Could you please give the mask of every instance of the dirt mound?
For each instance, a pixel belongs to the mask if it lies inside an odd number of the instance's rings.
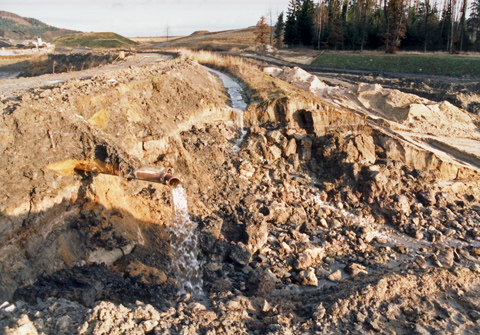
[[[227,109],[212,110],[225,99],[218,89],[218,83],[203,68],[188,62],[165,62],[163,66],[144,69],[128,69],[95,77],[90,80],[71,80],[59,88],[34,91],[23,95],[20,101],[5,100],[2,104],[2,154],[5,158],[2,162],[1,183],[6,186],[0,192],[0,208],[2,215],[0,228],[1,240],[4,244],[3,262],[8,259],[25,269],[33,262],[37,262],[36,271],[54,271],[64,264],[71,266],[86,258],[92,258],[96,249],[106,251],[105,256],[110,259],[123,255],[142,240],[138,220],[146,220],[143,210],[131,208],[125,213],[117,204],[133,201],[138,206],[143,200],[134,196],[128,201],[123,192],[121,179],[101,175],[92,197],[101,207],[82,207],[86,194],[90,194],[91,179],[85,175],[57,172],[75,168],[75,160],[96,159],[109,163],[122,176],[129,177],[140,162],[155,163],[162,157],[168,156],[175,144],[174,137],[181,131],[175,121],[181,119],[188,128],[192,119],[199,118],[205,121],[231,117]],[[8,297],[17,285],[21,285],[24,270],[2,269],[2,297]],[[104,207],[115,211],[97,222],[98,228],[85,235],[90,229],[81,229],[82,224],[70,221],[79,215],[88,222]],[[85,238],[96,236],[102,241],[104,229],[115,235],[114,243],[95,242],[90,251],[84,249]],[[27,241],[36,252],[27,257],[23,252],[17,253],[20,241]],[[152,220],[165,221],[168,215],[158,211]],[[71,225],[78,228],[59,234],[57,228]],[[41,247],[45,238],[49,240],[48,246]],[[35,127],[30,127],[30,120],[35,120]],[[119,226],[115,223],[117,219],[125,223]],[[68,240],[78,242],[69,246]],[[141,192],[133,187],[134,194]],[[43,237],[36,236],[42,230]],[[106,189],[103,182],[110,184]]]
[[[469,137],[477,128],[473,122],[471,116],[466,112],[446,101],[437,103],[414,95],[391,89],[386,89],[378,84],[373,85],[369,84],[359,84],[355,92],[358,99],[363,105],[367,109],[389,120],[397,122],[416,132],[447,136],[458,136]]]
[[[287,68],[283,69],[273,67],[264,69],[267,73],[286,81],[297,87],[301,88],[338,105],[353,109],[363,113],[398,123],[399,129],[442,136],[450,136],[473,137],[477,128],[471,116],[465,111],[446,101],[436,102],[408,93],[393,89],[384,88],[379,84],[369,84],[361,83],[348,90],[343,88],[330,86],[321,81],[315,76],[297,67],[291,69]],[[393,123],[391,126],[395,128]]]

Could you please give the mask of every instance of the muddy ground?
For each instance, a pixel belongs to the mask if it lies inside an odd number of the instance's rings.
[[[226,93],[219,80],[190,58],[183,58],[128,65],[67,78],[64,83],[35,86],[26,91],[19,85],[1,100],[1,140],[0,241],[0,333],[11,334],[443,334],[474,334],[480,332],[480,193],[478,187],[478,166],[442,156],[416,146],[394,134],[385,123],[373,123],[367,116],[328,102],[248,64],[231,69],[245,86],[245,98],[249,106],[245,113],[246,135],[237,153],[233,146],[239,135]],[[132,172],[143,164],[172,167],[187,191],[191,218],[197,225],[204,296],[178,295],[178,275],[174,271],[169,231],[171,210],[170,190],[164,185],[132,179]],[[84,165],[95,166],[97,171],[84,171]],[[106,166],[113,175],[97,173]],[[0,82],[10,88],[16,81]]]

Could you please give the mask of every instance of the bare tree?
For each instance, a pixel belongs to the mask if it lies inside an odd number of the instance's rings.
[[[451,26],[449,44],[448,51],[451,53],[455,53],[454,44],[454,34],[455,18],[455,14],[456,0],[450,0],[451,8]]]
[[[460,27],[460,46],[459,50],[460,52],[463,51],[463,46],[464,36],[466,29],[466,15],[468,4],[468,0],[463,0],[462,13],[461,12]]]
[[[384,33],[384,37],[386,48],[386,53],[396,53],[400,45],[401,41],[405,36],[406,29],[405,20],[405,10],[403,0],[389,0],[387,5],[385,0],[386,10],[385,16],[386,18],[386,25]]]
[[[273,15],[271,7],[269,10],[269,16],[270,26],[269,24],[270,30],[270,45],[273,45],[273,29],[270,28],[273,27]]]

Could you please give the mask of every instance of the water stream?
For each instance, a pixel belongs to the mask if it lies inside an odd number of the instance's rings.
[[[203,295],[203,283],[199,259],[198,261],[199,247],[198,237],[195,231],[198,225],[189,217],[186,193],[182,186],[180,185],[171,189],[171,197],[172,211],[170,229],[172,257],[172,263],[179,286],[179,295],[187,293],[200,296]]]
[[[179,295],[190,293],[197,296],[203,296],[203,284],[199,259],[198,261],[199,247],[198,236],[194,233],[198,225],[190,219],[188,209],[186,193],[182,186],[180,185],[171,189],[171,195],[172,211],[170,229],[172,257],[172,264],[179,286]],[[239,131],[240,135],[235,144],[234,151],[239,151],[241,142],[246,134],[243,122],[243,113],[247,106],[241,94],[243,90],[239,83],[229,76],[221,72],[206,67],[206,69],[216,76],[221,79],[224,86],[227,90],[235,113],[235,124]]]
[[[228,93],[232,104],[232,108],[235,113],[235,124],[240,132],[240,137],[236,140],[234,148],[234,152],[238,152],[240,149],[240,145],[246,133],[244,126],[243,116],[244,110],[248,107],[242,96],[243,89],[238,82],[228,75],[219,71],[206,67],[207,70],[222,80],[222,82]]]

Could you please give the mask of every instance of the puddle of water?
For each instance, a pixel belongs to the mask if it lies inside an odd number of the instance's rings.
[[[170,229],[172,257],[172,263],[179,286],[179,295],[189,293],[200,296],[203,295],[203,284],[200,266],[200,262],[198,261],[199,247],[198,237],[195,231],[198,225],[190,219],[188,212],[188,207],[186,193],[182,186],[180,185],[171,189],[171,196],[172,212],[170,225]]]

